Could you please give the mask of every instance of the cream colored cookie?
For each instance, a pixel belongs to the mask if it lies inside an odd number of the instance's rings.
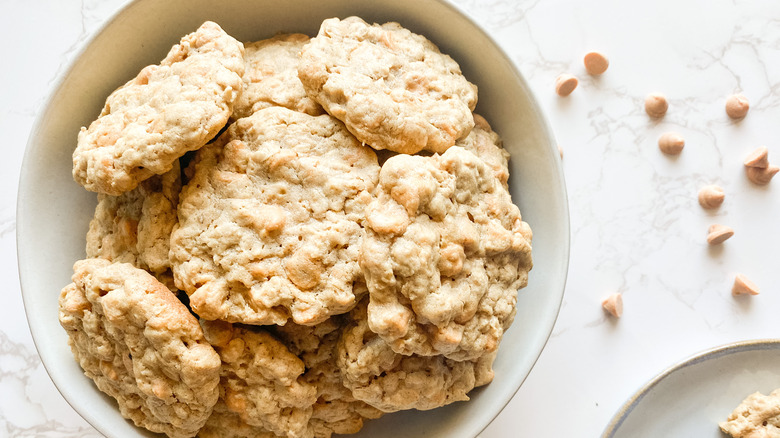
[[[116,196],[133,189],[142,181],[154,175],[160,175],[170,170],[174,162],[186,152],[200,148],[216,135],[226,123],[232,111],[233,104],[240,94],[243,84],[241,77],[244,72],[243,45],[223,31],[216,23],[206,22],[195,32],[183,37],[180,43],[174,46],[160,64],[147,66],[137,76],[115,91],[109,96],[99,117],[86,128],[81,129],[73,156],[73,175],[75,180],[89,190]]]
[[[245,44],[245,71],[243,77],[244,85],[243,92],[235,104],[232,119],[237,119],[249,116],[260,109],[275,106],[280,106],[293,110],[306,113],[314,116],[324,114],[323,108],[306,94],[302,84],[298,77],[297,68],[300,57],[301,48],[309,41],[309,37],[303,34],[279,34],[271,38],[255,42]]]
[[[392,412],[408,409],[429,410],[458,401],[469,400],[468,394],[474,387],[484,385],[493,380],[492,364],[496,353],[487,353],[476,360],[456,361],[440,356],[405,356],[394,352],[387,343],[369,329],[366,312],[366,300],[350,313],[355,321],[344,330],[338,345],[338,365],[344,377],[344,383],[355,397],[385,412]]]
[[[347,312],[356,302],[354,283],[362,278],[357,260],[363,231],[361,225],[380,171],[375,154],[352,137],[340,122],[327,115],[315,117],[283,108],[276,107],[261,110],[234,123],[215,143],[200,150],[196,159],[195,175],[182,192],[178,209],[179,222],[171,237],[171,257],[176,285],[188,293],[193,310],[204,319],[257,324],[283,324],[290,318],[298,324],[312,325],[325,320],[329,315]]]
[[[307,369],[303,379],[317,387],[317,401],[314,405],[310,422],[317,438],[327,438],[334,434],[348,434],[357,433],[362,427],[365,419],[374,419],[382,415],[382,411],[354,398],[350,390],[345,387],[342,381],[342,375],[337,365],[335,347],[342,330],[340,316],[330,318],[324,322],[315,326],[303,326],[291,323],[275,328],[274,333],[297,355],[304,361]]]
[[[303,362],[266,331],[235,326],[223,321],[209,321],[201,320],[208,341],[214,346],[222,361],[220,388],[220,403],[225,406],[218,409],[218,415],[207,423],[207,428],[225,427],[225,423],[244,424],[253,428],[259,428],[256,433],[271,432],[279,436],[293,438],[309,438],[314,436],[309,423],[312,413],[312,406],[316,400],[316,391],[314,386],[304,381],[302,375],[305,370]],[[240,436],[250,429],[240,426],[233,433]],[[230,420],[230,413],[236,415],[240,421]]]
[[[752,394],[740,403],[729,416],[727,421],[719,423],[720,429],[735,438],[780,438],[780,388],[767,395],[763,395],[759,392]]]
[[[475,359],[496,350],[504,332],[513,320],[518,289],[526,285],[528,272],[531,268],[531,231],[492,168],[470,152],[460,147],[452,147],[443,154],[429,157],[399,155],[388,159],[382,167],[375,197],[367,211],[366,235],[361,249],[360,262],[370,293],[368,316],[370,329],[380,335],[397,352],[403,354],[440,355],[459,361]]]
[[[218,399],[220,360],[213,348],[207,343],[198,322],[167,288],[146,272],[125,263],[114,263],[101,259],[86,259],[74,264],[73,283],[63,289],[59,299],[59,321],[68,333],[71,350],[88,377],[94,380],[99,389],[117,400],[121,414],[139,426],[173,437],[193,437],[204,424]]]
[[[404,153],[415,153],[423,149],[442,153],[460,138],[466,136],[474,125],[471,112],[477,103],[477,88],[465,79],[458,64],[449,56],[441,53],[436,46],[424,37],[413,33],[394,22],[370,25],[356,16],[341,20],[333,18],[324,21],[317,36],[303,48],[298,73],[308,93],[332,115],[344,122],[349,130],[361,141],[377,149],[387,149]]]
[[[136,188],[119,196],[99,194],[97,206],[87,234],[86,253],[88,258],[101,258],[115,262],[129,263],[139,268],[149,271],[170,288],[174,288],[172,275],[170,271],[170,235],[177,220],[176,211],[181,184],[180,166],[176,160],[172,169],[164,174],[144,181]]]

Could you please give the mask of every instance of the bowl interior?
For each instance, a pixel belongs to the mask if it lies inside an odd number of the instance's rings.
[[[24,302],[30,327],[44,365],[63,396],[88,421],[106,436],[134,436],[144,433],[121,417],[113,401],[99,392],[83,374],[67,346],[66,334],[58,324],[57,298],[61,288],[70,282],[73,262],[85,257],[85,235],[96,204],[96,196],[79,187],[71,177],[71,156],[80,126],[88,125],[98,114],[108,93],[131,78],[145,65],[158,63],[173,44],[207,20],[215,21],[240,41],[252,41],[268,37],[280,31],[316,34],[323,18],[357,15],[370,22],[396,21],[413,31],[424,35],[459,62],[466,77],[480,88],[478,110],[501,136],[510,155],[510,192],[534,231],[534,268],[530,274],[528,287],[519,292],[517,316],[511,329],[507,332],[495,365],[495,383],[472,392],[472,400],[427,412],[402,412],[369,422],[357,437],[475,437],[503,408],[527,376],[546,343],[560,307],[568,262],[569,228],[565,189],[556,147],[546,123],[530,91],[510,60],[478,26],[449,4],[435,0],[408,0],[372,2],[297,0],[283,2],[268,0],[235,0],[216,2],[201,0],[138,0],[125,7],[88,43],[59,82],[39,117],[29,140],[21,173],[17,218],[18,255]]]

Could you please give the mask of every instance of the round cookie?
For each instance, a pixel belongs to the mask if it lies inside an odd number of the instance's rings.
[[[248,116],[261,109],[273,106],[279,106],[316,116],[324,113],[323,108],[306,94],[297,72],[301,48],[309,41],[309,37],[300,33],[288,34],[282,33],[268,39],[244,44],[245,50],[245,71],[243,77],[244,87],[241,95],[234,105],[232,119],[236,120]]]
[[[363,232],[362,224],[379,172],[376,156],[371,149],[360,144],[338,121],[327,115],[316,117],[274,106],[237,121],[213,144],[201,149],[196,157],[195,174],[182,192],[178,209],[179,221],[171,237],[171,257],[176,285],[188,293],[193,310],[203,319],[258,324],[283,324],[290,318],[298,324],[314,325],[334,314],[348,312],[356,303],[354,283],[362,277],[357,260]]]
[[[206,429],[227,429],[228,433],[241,436],[254,429],[262,436],[267,431],[282,437],[297,438],[313,438],[313,430],[309,423],[312,413],[312,406],[316,400],[316,391],[314,386],[304,381],[302,375],[305,370],[303,362],[269,333],[260,329],[255,330],[238,326],[222,321],[209,321],[202,320],[201,324],[208,340],[217,351],[222,361],[220,385],[220,398],[215,416],[207,422]]]
[[[167,172],[178,158],[188,151],[200,148],[215,136],[226,123],[232,112],[233,103],[241,93],[243,85],[241,77],[244,72],[243,45],[223,31],[215,22],[205,22],[197,31],[182,38],[181,42],[173,47],[159,65],[146,66],[135,78],[109,95],[99,117],[79,133],[77,146],[73,154],[73,178],[88,190],[116,196],[133,189],[144,179]]]
[[[303,48],[298,71],[300,79],[310,96],[322,105],[328,113],[343,121],[349,130],[362,142],[376,148],[411,154],[423,150],[442,152],[467,135],[474,125],[472,113],[477,101],[477,87],[466,80],[456,62],[424,37],[413,33],[394,22],[370,25],[358,17],[350,17],[343,20],[335,18],[324,20],[318,34]]]
[[[366,232],[359,260],[370,292],[368,311],[369,327],[386,341],[399,354],[442,355],[458,361],[472,360],[496,350],[504,332],[513,320],[518,289],[526,285],[528,272],[531,268],[531,231],[493,169],[471,152],[456,145],[443,154],[428,157],[400,155],[388,159],[382,167],[375,197],[367,211]]]
[[[101,258],[114,262],[128,263],[150,272],[169,288],[174,288],[172,275],[170,271],[170,235],[177,220],[176,211],[181,184],[180,168],[177,160],[171,170],[160,176],[154,176],[142,182],[134,189],[117,196],[99,194],[97,206],[87,234],[86,253],[88,258]]]
[[[350,313],[354,321],[344,330],[338,344],[338,365],[344,377],[344,383],[355,397],[385,412],[392,412],[408,409],[429,410],[458,401],[469,400],[468,393],[475,387],[484,385],[493,380],[492,364],[496,353],[488,353],[476,360],[457,361],[440,356],[406,356],[393,352],[390,346],[369,329],[365,301]]]
[[[193,437],[205,423],[217,401],[220,366],[219,356],[207,342],[197,321],[166,287],[146,272],[125,263],[113,263],[100,259],[87,259],[75,263],[72,283],[63,289],[59,299],[59,319],[69,336],[69,344],[74,355],[87,376],[93,380],[99,389],[117,400],[121,414],[139,426],[173,437]]]

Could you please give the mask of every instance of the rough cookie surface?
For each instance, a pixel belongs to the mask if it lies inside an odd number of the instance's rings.
[[[176,211],[181,184],[181,176],[177,160],[172,169],[164,174],[144,181],[136,188],[119,196],[99,194],[97,206],[87,234],[86,253],[88,258],[101,258],[114,262],[128,263],[150,272],[169,288],[174,288],[170,265],[169,253],[170,247],[170,235],[177,220]]]
[[[315,117],[278,107],[261,110],[249,117],[237,120],[215,143],[200,150],[196,159],[194,177],[183,190],[178,210],[179,222],[171,237],[171,257],[176,285],[188,293],[193,310],[204,319],[257,324],[284,324],[290,317],[298,324],[312,325],[325,320],[329,315],[347,312],[356,304],[354,283],[362,278],[357,260],[363,232],[361,226],[379,172],[376,156],[370,148],[361,145],[338,121],[327,115]]]
[[[726,422],[719,423],[721,430],[735,438],[780,438],[780,388],[765,396],[758,392],[750,395],[730,414]]]
[[[121,414],[139,426],[173,437],[193,437],[205,423],[217,401],[220,366],[219,356],[207,342],[197,321],[167,288],[146,272],[125,263],[114,263],[101,259],[86,259],[74,264],[73,282],[62,290],[59,300],[60,323],[67,331],[72,352],[88,377],[94,380],[99,389],[117,400]]]
[[[344,377],[344,383],[355,397],[385,412],[392,412],[408,409],[429,410],[455,402],[470,399],[467,395],[474,387],[488,384],[493,378],[492,364],[496,353],[491,353],[472,361],[456,361],[440,356],[405,356],[394,352],[387,343],[369,329],[365,301],[350,313],[354,321],[343,331],[338,346],[338,365]]]
[[[266,432],[271,432],[279,436],[293,438],[309,438],[314,436],[313,430],[309,424],[316,395],[315,387],[304,381],[302,375],[305,370],[303,362],[274,337],[261,329],[253,330],[221,321],[210,322],[201,320],[208,341],[214,346],[222,361],[219,408],[215,408],[219,414],[209,420],[205,428],[217,430],[230,427],[234,429],[231,433],[240,437],[252,430],[261,435]]]
[[[303,34],[279,34],[269,39],[245,44],[245,71],[243,77],[244,85],[243,92],[235,104],[232,119],[247,117],[261,109],[273,106],[280,106],[293,110],[306,113],[314,116],[324,114],[323,108],[306,94],[302,84],[298,77],[297,68],[300,57],[301,48],[309,41],[309,37]]]
[[[395,352],[406,355],[415,354],[428,356],[441,354],[457,361],[472,360],[496,350],[504,332],[513,320],[518,289],[526,285],[528,272],[531,268],[531,231],[492,169],[472,153],[460,147],[452,147],[443,154],[428,157],[400,155],[388,159],[381,170],[379,184],[367,213],[367,234],[361,249],[360,262],[370,293],[368,320],[370,329],[381,336]]]
[[[303,326],[291,323],[275,328],[274,332],[290,349],[304,361],[307,370],[303,378],[317,388],[317,400],[313,407],[312,417],[310,421],[317,438],[328,438],[333,434],[349,434],[356,433],[362,428],[364,419],[374,419],[382,415],[381,411],[353,397],[351,391],[344,386],[342,374],[337,365],[335,348],[341,332],[341,321],[337,315],[316,326]]]
[[[174,161],[188,151],[200,148],[216,135],[228,120],[234,103],[240,94],[243,86],[241,78],[244,72],[243,45],[225,33],[216,23],[206,22],[195,32],[184,37],[178,45],[174,46],[160,64],[145,67],[137,76],[109,96],[99,117],[79,133],[77,147],[73,154],[73,178],[88,190],[115,196],[133,189],[141,181],[170,170]]]
[[[309,94],[326,109],[328,113],[343,121],[351,132],[361,141],[377,149],[387,149],[404,153],[415,153],[423,149],[441,153],[454,144],[456,140],[466,136],[475,124],[471,112],[477,103],[477,88],[463,77],[459,65],[450,57],[441,53],[435,45],[422,36],[413,33],[394,22],[370,25],[356,16],[341,20],[336,18],[324,20],[317,36],[303,48],[298,69],[300,79]]]

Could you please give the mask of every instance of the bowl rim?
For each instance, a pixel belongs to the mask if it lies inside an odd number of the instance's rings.
[[[757,350],[780,349],[780,338],[766,338],[737,341],[703,350],[667,367],[648,381],[626,400],[616,412],[601,435],[602,438],[613,438],[628,417],[644,398],[656,387],[672,374],[678,371],[701,363],[728,355]]]
[[[67,61],[49,84],[45,99],[40,105],[25,146],[20,174],[18,180],[16,208],[16,243],[17,269],[27,325],[30,331],[36,351],[47,374],[59,393],[72,409],[91,426],[102,434],[106,432],[96,418],[88,412],[76,406],[70,395],[66,395],[52,376],[49,363],[43,359],[39,342],[43,336],[31,322],[30,315],[32,308],[28,295],[24,293],[25,283],[22,267],[22,256],[25,251],[20,243],[26,227],[19,219],[26,207],[20,194],[22,190],[22,182],[29,178],[26,163],[31,160],[32,150],[31,146],[41,128],[50,107],[63,83],[70,77],[78,62],[93,42],[103,34],[128,11],[144,0],[128,0],[116,8],[80,42]],[[550,339],[559,315],[566,289],[571,252],[571,224],[567,189],[561,164],[559,160],[553,171],[562,191],[561,219],[566,233],[558,237],[564,242],[559,248],[562,263],[556,275],[561,279],[561,291],[554,291],[557,295],[554,308],[545,322],[544,331],[545,335],[541,342],[541,347],[531,360],[529,369],[513,391],[509,392],[501,402],[501,408],[494,412],[479,430],[475,437],[484,432],[503,411],[531,373]],[[550,123],[535,94],[520,71],[519,67],[483,25],[476,21],[473,15],[451,0],[424,0],[450,9],[466,20],[475,30],[492,43],[507,63],[519,84],[527,91],[528,102],[540,116],[538,122],[550,148],[554,148],[556,141]]]

